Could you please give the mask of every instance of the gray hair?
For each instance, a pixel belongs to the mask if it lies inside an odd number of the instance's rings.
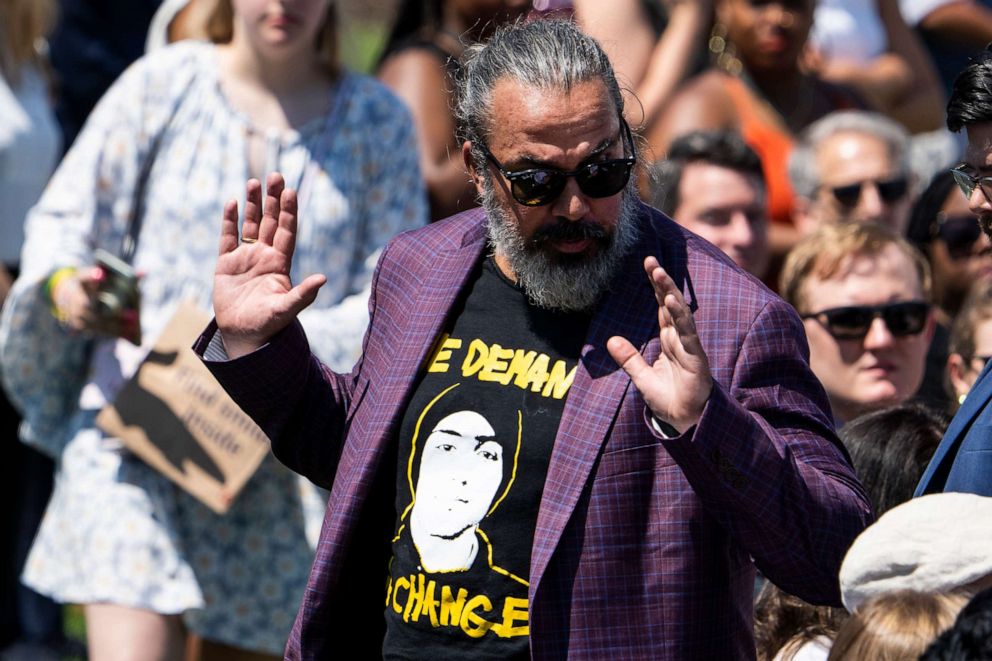
[[[487,42],[469,46],[463,55],[463,67],[458,79],[458,91],[455,112],[460,140],[472,142],[473,146],[487,143],[494,123],[491,114],[491,97],[495,85],[505,78],[543,89],[567,92],[575,85],[590,80],[602,80],[620,116],[623,110],[623,98],[612,67],[606,54],[596,41],[583,33],[573,22],[562,20],[536,20],[528,22],[516,22],[499,27]],[[478,148],[472,148],[477,163],[483,162],[484,156]]]
[[[909,137],[905,129],[894,121],[878,113],[856,110],[848,110],[830,113],[812,124],[805,130],[791,153],[788,164],[788,172],[795,194],[812,200],[820,186],[820,176],[816,166],[816,151],[821,143],[834,135],[844,132],[852,132],[871,136],[885,143],[891,159],[897,166],[903,175],[909,172]]]

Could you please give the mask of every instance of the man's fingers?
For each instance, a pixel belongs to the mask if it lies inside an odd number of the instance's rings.
[[[664,307],[664,303],[665,297],[669,294],[674,294],[681,303],[684,300],[674,281],[660,265],[657,259],[654,256],[645,258],[644,268],[654,291],[659,307]]]
[[[223,255],[232,251],[237,248],[239,242],[238,231],[238,205],[236,200],[230,200],[225,205],[223,210],[219,246],[219,255]]]
[[[289,293],[291,298],[290,311],[294,317],[315,300],[320,288],[326,281],[326,277],[321,274],[314,274],[309,276],[293,288]]]
[[[635,386],[640,390],[644,378],[651,372],[651,368],[630,341],[620,336],[614,336],[607,341],[607,349],[613,359],[630,377]]]
[[[691,312],[683,301],[679,301],[674,295],[668,295],[665,300],[665,308],[671,316],[672,322],[678,334],[681,346],[689,353],[698,356],[703,354],[702,349]]]
[[[271,244],[279,251],[291,259],[295,250],[298,220],[297,215],[297,199],[296,192],[291,189],[285,189],[282,193],[280,206],[281,206],[280,214],[278,218],[278,227]]]
[[[271,173],[267,178],[264,206],[264,212],[260,226],[258,237],[259,241],[271,245],[278,226],[281,208],[281,200],[285,186],[283,177],[278,173]]]
[[[244,216],[244,221],[241,234],[242,238],[250,241],[257,240],[261,215],[262,196],[261,183],[256,179],[250,179],[246,185],[246,198]]]

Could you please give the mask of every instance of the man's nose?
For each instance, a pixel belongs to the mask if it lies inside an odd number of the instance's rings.
[[[864,339],[864,349],[881,349],[891,347],[894,341],[894,337],[881,317],[875,317],[872,321],[867,334]]]
[[[881,219],[886,209],[886,204],[880,194],[876,183],[872,182],[865,182],[861,188],[858,205],[856,210],[858,218],[862,220],[876,222]]]
[[[753,226],[747,214],[743,211],[734,211],[731,216],[730,226],[731,236],[731,243],[736,247],[747,249],[753,245],[755,240],[755,234]]]
[[[586,216],[590,209],[588,199],[579,187],[577,182],[573,177],[569,177],[564,188],[554,204],[553,211],[556,215],[574,221],[580,220]]]
[[[981,185],[976,185],[971,195],[968,199],[969,210],[976,215],[984,215],[992,211],[992,202],[990,202]]]

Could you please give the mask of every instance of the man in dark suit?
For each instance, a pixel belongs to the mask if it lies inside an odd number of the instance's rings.
[[[212,371],[269,435],[280,460],[331,490],[317,557],[286,655],[293,659],[331,659],[342,639],[385,658],[610,658],[681,659],[754,658],[751,616],[755,563],[772,581],[812,602],[838,603],[837,570],[846,548],[871,517],[870,506],[832,430],[825,394],[809,370],[801,323],[794,311],[714,247],[638,201],[630,178],[637,147],[622,117],[622,96],[604,51],[569,22],[541,21],[501,28],[487,44],[469,48],[458,102],[464,157],[484,206],[395,239],[385,248],[374,277],[363,357],[350,375],[333,374],[312,358],[294,316],[313,299],[324,278],[315,275],[294,286],[286,277],[296,233],[296,196],[272,176],[265,202],[252,185],[239,244],[237,206],[225,210],[215,289],[216,321],[196,344]]]
[[[973,59],[955,80],[947,111],[947,126],[954,132],[966,130],[967,146],[963,162],[952,170],[956,181],[968,200],[970,209],[977,217],[983,231],[992,237],[992,92],[992,50],[987,49]],[[944,491],[967,492],[992,497],[992,405],[992,380],[988,377],[990,365],[986,365],[949,427],[917,489],[916,496]]]

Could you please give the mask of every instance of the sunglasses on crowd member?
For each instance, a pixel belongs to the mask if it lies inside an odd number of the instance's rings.
[[[533,207],[546,205],[556,200],[564,189],[568,178],[574,178],[583,194],[591,198],[603,198],[612,196],[620,192],[626,186],[637,157],[632,156],[611,160],[592,162],[572,171],[564,171],[551,168],[537,168],[508,172],[481,142],[479,147],[487,158],[509,183],[512,196],[521,205]],[[620,118],[622,138],[626,150],[633,154],[634,150],[632,133],[625,120]]]
[[[839,204],[847,208],[854,208],[858,203],[864,186],[873,185],[877,190],[880,198],[886,203],[893,203],[903,198],[908,190],[908,181],[906,177],[896,177],[888,180],[867,180],[842,186],[830,187],[830,191]]]
[[[967,170],[968,166],[963,164],[950,170],[955,181],[967,199],[970,200],[976,187],[980,187],[987,201],[992,201],[992,176],[973,176]]]
[[[925,328],[930,307],[928,303],[921,301],[909,301],[870,306],[844,306],[801,315],[803,319],[817,319],[835,339],[863,339],[868,333],[875,318],[882,318],[892,336],[900,337],[918,334]]]
[[[931,228],[932,236],[944,242],[951,258],[957,260],[963,259],[971,256],[974,244],[981,236],[981,229],[975,216],[971,214],[965,214],[949,215],[940,211],[935,217],[935,221]]]

